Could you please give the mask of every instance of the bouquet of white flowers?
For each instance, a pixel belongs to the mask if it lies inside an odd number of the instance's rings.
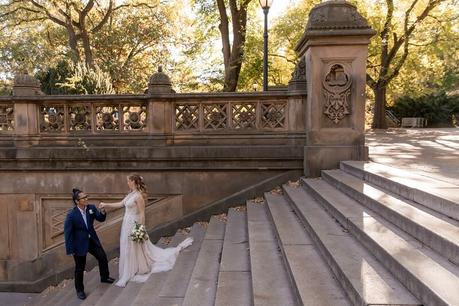
[[[149,239],[149,237],[144,225],[135,222],[135,224],[130,235],[131,240],[135,242],[141,243]]]

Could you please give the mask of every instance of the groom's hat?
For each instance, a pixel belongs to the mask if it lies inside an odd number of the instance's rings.
[[[77,205],[77,204],[76,200],[78,199],[78,195],[82,192],[81,190],[77,188],[73,188],[72,191],[72,199],[75,205]]]

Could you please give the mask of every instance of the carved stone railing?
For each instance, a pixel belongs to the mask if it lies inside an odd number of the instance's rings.
[[[38,113],[39,131],[41,133],[93,133],[135,131],[146,131],[147,107],[147,102],[142,102],[138,103],[110,101],[105,103],[88,101],[83,103],[67,103],[63,104],[49,103],[39,105]]]
[[[215,134],[254,134],[295,132],[304,133],[303,105],[304,93],[273,92],[267,93],[175,94],[123,96],[45,96],[0,98],[0,134],[14,134],[17,138],[46,136],[49,140],[53,135],[60,136],[105,135],[111,134],[126,135],[180,135]]]
[[[244,131],[267,130],[287,130],[288,108],[288,101],[283,99],[279,100],[266,101],[226,102],[203,102],[199,103],[191,102],[178,102],[174,104],[175,114],[175,121],[174,130],[177,132],[189,132],[198,131],[202,132],[223,131]]]
[[[1,103],[0,101],[0,133],[11,132],[14,130],[14,107],[13,103]]]

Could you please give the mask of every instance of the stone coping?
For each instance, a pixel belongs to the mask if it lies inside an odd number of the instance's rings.
[[[294,96],[306,96],[306,91],[294,91],[290,92],[286,91],[270,91],[266,92],[234,92],[228,93],[224,92],[208,93],[166,93],[142,95],[123,94],[119,95],[55,95],[33,96],[0,96],[0,103],[5,102],[19,102],[23,101],[32,102],[55,101],[62,100],[66,101],[70,100],[75,101],[110,100],[143,100],[158,99],[171,100],[194,99],[235,99],[260,98],[264,99],[275,98],[286,98]]]

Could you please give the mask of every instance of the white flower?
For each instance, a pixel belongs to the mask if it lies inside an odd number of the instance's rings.
[[[93,210],[91,209],[89,209],[89,214],[94,214]]]

